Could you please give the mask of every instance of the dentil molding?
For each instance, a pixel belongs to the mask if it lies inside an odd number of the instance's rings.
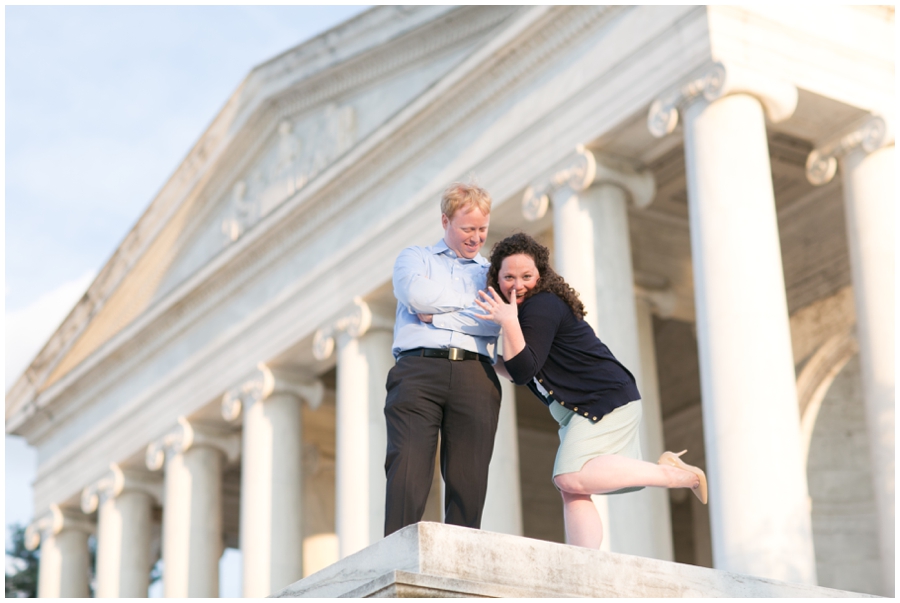
[[[798,98],[797,88],[792,83],[776,79],[753,70],[737,65],[716,62],[699,71],[685,82],[666,92],[650,105],[647,122],[648,128],[653,136],[660,138],[673,132],[678,122],[680,111],[694,100],[701,97],[710,103],[731,94],[744,93],[754,96],[761,102],[770,121],[777,123],[790,117],[796,109]]]
[[[230,463],[238,459],[240,452],[240,437],[238,433],[230,432],[191,422],[181,415],[178,419],[178,424],[173,430],[149,444],[145,456],[146,465],[152,472],[161,469],[167,460],[175,455],[182,454],[194,447],[203,446],[214,448],[224,454]]]
[[[526,188],[522,201],[522,214],[528,221],[536,221],[545,215],[549,207],[551,196],[561,189],[566,188],[578,193],[596,184],[611,184],[622,188],[629,196],[636,207],[643,208],[651,203],[655,195],[655,179],[649,171],[637,170],[614,159],[596,155],[580,144],[574,153],[560,164],[558,168],[549,176],[535,182]]]
[[[867,153],[871,153],[881,148],[894,143],[894,133],[891,121],[881,114],[870,114],[862,120],[843,132],[819,145],[809,154],[806,164],[806,175],[809,182],[814,185],[819,186],[831,181],[837,170],[837,159],[860,147]]]
[[[302,374],[288,370],[270,367],[260,361],[254,372],[243,382],[227,391],[223,396],[221,404],[222,417],[229,421],[235,421],[241,417],[242,412],[255,403],[263,401],[276,392],[291,394],[304,401],[314,410],[320,406],[324,397],[324,386],[320,379],[306,379]]]

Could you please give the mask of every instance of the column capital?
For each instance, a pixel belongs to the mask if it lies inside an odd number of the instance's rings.
[[[79,530],[90,534],[94,532],[95,525],[76,510],[60,506],[56,504],[51,504],[48,510],[32,522],[26,529],[24,536],[24,544],[28,550],[35,550],[40,546],[41,541],[58,534],[64,530]]]
[[[860,147],[867,154],[894,143],[894,131],[891,120],[880,114],[871,113],[840,133],[819,144],[810,152],[806,164],[806,173],[808,181],[812,184],[817,186],[825,184],[831,181],[837,171],[837,159]]]
[[[83,489],[81,501],[81,508],[84,513],[89,514],[97,510],[102,503],[111,498],[118,497],[124,490],[144,492],[154,498],[157,503],[162,503],[162,490],[159,481],[141,473],[122,469],[117,463],[112,463],[108,472],[98,480]]]
[[[389,330],[393,328],[391,321],[377,313],[373,312],[369,305],[357,295],[351,304],[342,311],[333,319],[318,329],[314,335],[313,344],[313,353],[316,359],[325,360],[333,354],[337,337],[345,336],[351,338],[359,337],[374,329],[382,329]]]
[[[329,470],[334,471],[336,466],[336,460],[334,455],[325,453],[319,445],[315,444],[307,444],[303,446],[302,459],[304,473],[308,475],[315,475],[324,470]]]
[[[673,315],[677,305],[677,298],[667,278],[654,275],[636,272],[635,276],[634,293],[637,300],[646,303],[650,307],[651,311],[662,318],[669,318]]]
[[[792,83],[777,79],[739,65],[716,62],[697,71],[683,83],[676,86],[663,94],[652,103],[648,115],[647,126],[653,136],[660,138],[673,132],[677,124],[679,111],[696,99],[701,97],[710,102],[731,94],[744,93],[754,96],[761,102],[770,121],[777,123],[790,117],[796,109],[798,97],[797,88]]]
[[[537,180],[527,187],[523,196],[522,205],[523,216],[530,221],[535,221],[543,217],[549,207],[550,197],[559,190],[567,188],[575,192],[580,192],[594,185],[609,184],[622,188],[628,195],[636,207],[643,208],[651,203],[655,195],[655,179],[649,171],[636,169],[632,166],[618,159],[596,154],[579,144],[574,153],[561,162],[549,175]]]
[[[221,404],[222,417],[229,421],[235,421],[241,416],[242,412],[254,404],[265,400],[275,393],[285,393],[293,395],[305,401],[314,411],[321,405],[324,395],[324,386],[321,380],[308,377],[302,372],[283,367],[271,367],[260,361],[252,373],[241,383],[228,390],[223,396]]]
[[[176,427],[168,433],[149,444],[145,456],[146,465],[152,472],[161,469],[167,459],[177,454],[182,454],[194,447],[203,446],[214,448],[223,453],[230,462],[236,461],[240,453],[240,434],[211,426],[188,421],[184,416],[180,416]]]

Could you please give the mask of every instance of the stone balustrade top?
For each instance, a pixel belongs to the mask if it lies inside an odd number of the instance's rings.
[[[280,597],[466,596],[517,597],[770,597],[866,597],[871,596],[815,586],[783,582],[695,566],[602,551],[436,523],[422,522],[402,529],[363,550],[285,588],[273,596]]]

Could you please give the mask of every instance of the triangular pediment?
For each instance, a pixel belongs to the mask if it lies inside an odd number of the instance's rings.
[[[242,84],[98,276],[92,286],[10,393],[17,398],[48,389],[164,298],[187,285],[212,260],[236,244],[270,212],[314,181],[328,166],[381,127],[479,49],[523,9],[519,8],[378,7],[256,68]]]

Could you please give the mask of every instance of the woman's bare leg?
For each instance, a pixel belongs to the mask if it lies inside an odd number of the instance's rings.
[[[602,494],[629,487],[650,486],[672,488],[699,488],[699,479],[691,472],[669,465],[662,465],[615,455],[606,455],[597,457],[587,462],[579,472],[562,474],[555,477],[554,481],[559,489],[565,493],[583,495]]]
[[[564,505],[564,517],[566,537],[566,544],[595,549],[599,549],[603,539],[603,526],[598,512],[591,499],[590,495],[577,494],[561,491]]]

